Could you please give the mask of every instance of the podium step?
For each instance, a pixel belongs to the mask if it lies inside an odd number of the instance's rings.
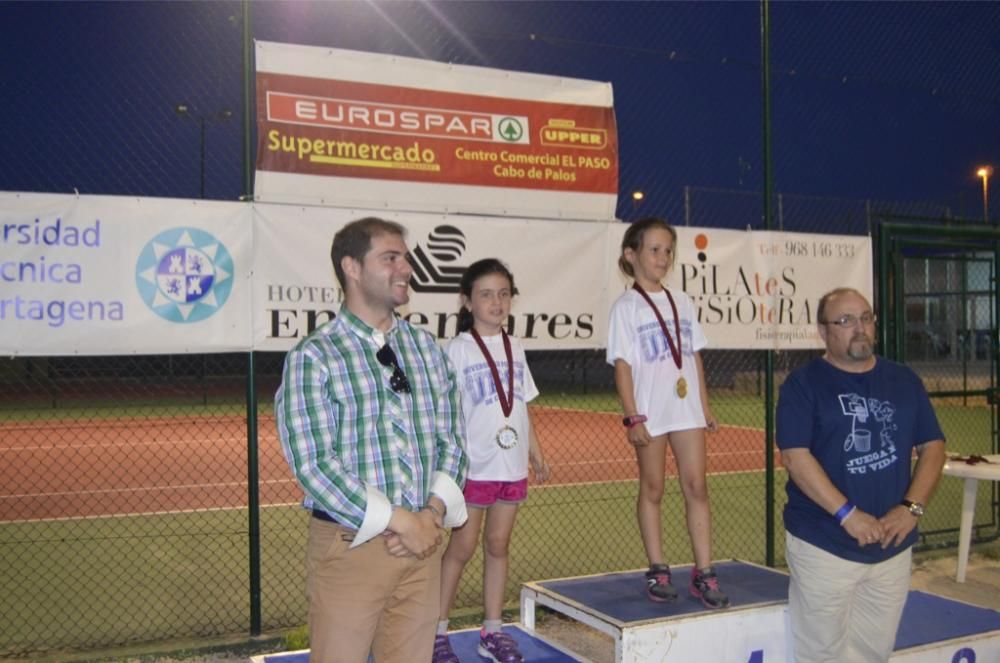
[[[714,564],[723,590],[730,596],[732,606],[724,610],[709,610],[686,592],[692,567],[673,567],[673,581],[681,595],[676,603],[656,603],[646,599],[643,570],[524,583],[521,593],[521,620],[528,632],[534,629],[535,606],[543,605],[610,636],[615,642],[615,663],[643,663],[651,660],[684,662],[697,660],[732,661],[739,663],[784,663],[792,658],[786,644],[789,576],[781,572],[747,562],[734,561]],[[891,661],[902,663],[1000,661],[1000,612],[918,591],[909,592]]]
[[[504,629],[516,640],[527,662],[534,663],[560,663],[586,660],[534,633],[536,605],[544,605],[614,638],[616,663],[719,661],[739,663],[785,663],[791,659],[786,645],[788,576],[780,571],[735,560],[715,565],[722,587],[729,595],[733,606],[724,610],[708,610],[686,593],[692,567],[674,567],[674,580],[681,598],[673,604],[653,603],[646,598],[642,570],[531,582],[524,585],[521,592],[521,625],[504,625]],[[921,591],[911,591],[907,597],[891,663],[972,663],[1000,660],[1000,613]],[[478,629],[470,629],[451,633],[453,647],[463,663],[481,663],[486,660],[477,654]],[[254,663],[308,663],[308,650],[254,657]]]

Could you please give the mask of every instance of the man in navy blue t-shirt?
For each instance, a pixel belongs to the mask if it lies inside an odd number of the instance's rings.
[[[789,476],[784,521],[786,529],[786,557],[791,573],[789,603],[793,649],[796,661],[887,661],[891,654],[910,579],[912,545],[917,537],[916,525],[938,483],[945,458],[944,438],[921,380],[911,369],[874,355],[875,316],[866,298],[854,289],[840,288],[821,297],[817,310],[818,331],[826,346],[826,353],[792,372],[781,388],[777,410],[777,444]],[[914,449],[918,458],[911,475],[911,460]]]

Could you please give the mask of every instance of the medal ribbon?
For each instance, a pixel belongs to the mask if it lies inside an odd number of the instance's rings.
[[[501,328],[501,334],[508,366],[508,386],[507,395],[505,395],[498,368],[487,347],[478,332],[472,327],[470,333],[484,356],[491,372],[501,410],[505,418],[509,418],[512,412],[514,403],[514,366],[512,358],[512,350],[509,338],[505,331]]]
[[[676,336],[676,347],[667,329],[666,323],[659,310],[650,297],[637,282],[633,282],[633,287],[646,301],[653,311],[666,338],[673,361],[679,371],[682,366],[681,343],[681,337],[678,312],[676,305],[672,296],[668,289],[662,286],[667,297],[673,314]]]

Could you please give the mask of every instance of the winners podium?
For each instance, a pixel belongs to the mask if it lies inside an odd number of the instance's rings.
[[[673,581],[680,594],[675,603],[655,603],[647,599],[642,570],[530,582],[523,584],[520,597],[521,625],[505,625],[503,629],[515,639],[527,663],[563,663],[588,660],[568,646],[552,643],[535,631],[536,608],[542,605],[612,637],[615,644],[615,663],[791,663],[791,650],[786,646],[788,575],[756,564],[734,561],[715,564],[723,588],[732,600],[730,609],[708,610],[686,592],[692,567],[673,567]],[[897,663],[1000,663],[1000,613],[919,591],[909,592],[891,661]],[[475,628],[450,633],[451,642],[462,663],[484,663],[476,650],[480,636]],[[308,650],[253,657],[253,663],[309,663]]]
[[[735,560],[715,565],[722,587],[732,600],[730,609],[709,611],[687,593],[691,567],[673,567],[673,582],[680,594],[675,603],[655,603],[646,597],[642,570],[524,583],[520,599],[522,625],[528,634],[534,631],[536,606],[544,606],[614,638],[616,663],[719,661],[729,663],[784,663],[793,659],[786,644],[788,575],[772,569]],[[910,663],[979,663],[1000,661],[1000,613],[918,591],[909,592],[891,661]]]

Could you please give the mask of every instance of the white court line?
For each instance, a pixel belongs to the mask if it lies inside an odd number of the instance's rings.
[[[549,405],[532,405],[531,407],[542,409],[557,411],[563,411],[575,413],[583,413],[605,415],[612,415],[618,418],[623,416],[622,412],[612,411],[593,410],[582,408],[573,408]],[[720,428],[731,428],[741,430],[750,430],[764,433],[766,429],[749,426],[737,425],[720,423]]]
[[[109,494],[138,493],[152,491],[168,491],[233,487],[247,487],[247,481],[233,482],[202,484],[170,485],[109,489],[39,493],[0,495],[0,500],[47,497],[87,496]],[[261,480],[258,485],[276,485],[288,483],[295,483],[294,479]]]
[[[46,497],[88,496],[114,494],[132,494],[153,491],[172,491],[237,487],[246,487],[247,481],[197,484],[165,485],[73,491],[43,492],[38,493],[0,494],[0,500],[5,500]],[[556,464],[556,467],[578,467],[613,464],[635,464],[635,458],[606,458],[586,461],[577,461]],[[540,484],[534,487],[543,487],[597,484],[622,481],[622,479],[604,481]],[[296,484],[295,478],[261,480],[258,485],[273,485]],[[708,454],[712,457],[756,454],[756,451],[742,451],[738,452],[720,452]],[[749,469],[723,472],[710,472],[709,475],[721,475],[733,473],[744,473],[765,470],[761,469]]]
[[[548,482],[544,484],[534,484],[531,486],[532,490],[542,490],[556,488],[563,488],[571,486],[594,486],[615,484],[639,481],[637,478],[625,479],[601,480],[585,482],[564,483],[563,484]],[[725,471],[719,472],[708,472],[706,476],[719,476],[738,475],[758,473],[765,473],[765,468],[759,469]],[[775,472],[784,472],[785,468],[776,466]]]
[[[574,461],[556,464],[555,468],[564,467],[571,467],[611,463],[620,463],[627,462],[635,464],[636,460],[635,457],[615,457],[581,461]],[[761,453],[764,449],[756,449],[752,450],[730,451],[710,451],[707,455],[710,459],[715,458],[731,456],[743,456],[752,455],[756,456]],[[671,460],[673,456],[668,456],[667,461]]]
[[[40,445],[0,448],[0,453],[7,451],[51,451],[60,450],[71,451],[91,449],[116,448],[147,447],[165,446],[176,447],[232,442],[233,438],[229,437],[222,437],[218,438],[202,438],[191,440],[173,440],[141,442],[133,442],[125,441],[118,443],[111,442],[103,443],[84,444]]]
[[[41,518],[0,521],[0,525],[9,524],[30,523],[67,522],[119,518],[130,518],[146,516],[171,515],[202,513],[208,513],[248,509],[247,504],[230,506],[144,512],[137,512],[65,517]],[[545,490],[575,486],[582,486],[586,487],[638,482],[638,478],[617,479],[568,483],[554,483],[536,484],[532,486],[532,490]],[[719,476],[738,475],[764,472],[765,469],[716,472],[709,472],[707,476]],[[261,504],[260,509],[273,508],[283,508],[301,506],[301,501]],[[294,483],[293,479],[265,481],[261,484],[275,484]],[[785,472],[784,467],[776,466],[774,472]],[[88,493],[67,493],[71,495],[79,495]],[[1,501],[6,496],[0,496]]]
[[[233,505],[235,506],[211,507],[190,509],[144,512],[138,512],[65,517],[26,519],[6,521],[0,521],[0,525],[22,523],[44,523],[67,522],[107,519],[119,519],[140,517],[222,512],[248,509],[247,505]],[[262,504],[261,509],[276,507],[283,508],[301,506],[301,502],[284,502],[286,503]]]
[[[7,451],[29,451],[76,450],[127,447],[182,446],[239,442],[241,451],[245,449],[246,438],[228,436],[188,438],[175,438],[164,440],[143,441],[135,442],[128,439],[103,441],[98,443],[77,444],[73,443],[22,446],[0,447],[0,453]],[[259,437],[258,440],[264,442],[277,441],[277,435],[269,437]]]

